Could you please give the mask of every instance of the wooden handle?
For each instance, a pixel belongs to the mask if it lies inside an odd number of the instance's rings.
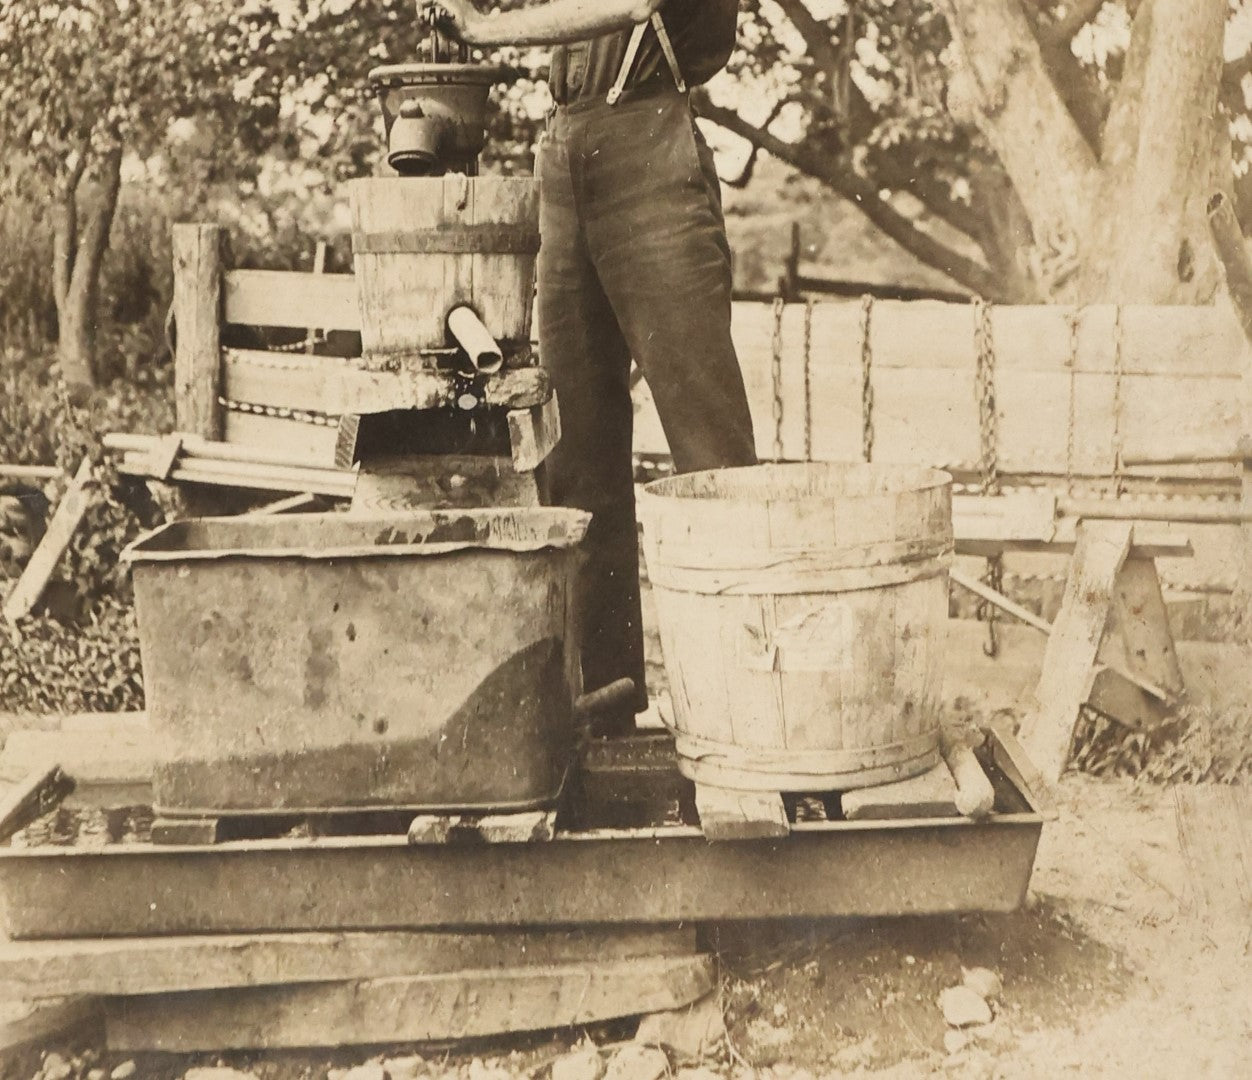
[[[636,686],[632,678],[622,678],[596,690],[582,695],[576,700],[574,710],[578,719],[585,721],[611,708],[618,706],[626,706],[632,702],[636,693]]]
[[[945,732],[941,738],[941,749],[944,760],[957,786],[956,808],[964,816],[979,818],[988,816],[993,811],[995,796],[994,789],[986,776],[971,747],[965,742]]]
[[[0,842],[5,842],[21,829],[52,809],[75,789],[75,782],[57,764],[46,768],[34,770],[11,787],[0,800]]]

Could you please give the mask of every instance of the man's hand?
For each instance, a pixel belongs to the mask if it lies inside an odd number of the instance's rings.
[[[420,10],[420,16],[424,22],[428,22],[453,39],[466,44],[477,44],[477,37],[474,31],[481,25],[481,15],[468,0],[437,0],[437,2],[422,3]]]

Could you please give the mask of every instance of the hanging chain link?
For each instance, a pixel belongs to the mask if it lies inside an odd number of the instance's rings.
[[[1119,499],[1125,491],[1124,454],[1122,424],[1123,400],[1122,390],[1123,374],[1123,356],[1124,336],[1121,304],[1115,307],[1114,336],[1114,378],[1112,410],[1113,414],[1112,448],[1113,460],[1114,495]]]
[[[980,467],[980,492],[985,495],[999,495],[1001,490],[998,462],[998,423],[995,388],[996,360],[990,305],[980,298],[976,298],[974,331],[976,358],[975,387],[979,417]],[[994,658],[999,652],[996,607],[984,601],[978,607],[978,617],[987,623],[988,638],[983,647],[985,655]],[[988,557],[984,581],[993,590],[1003,593],[1003,561],[1000,555]]]
[[[772,385],[772,407],[774,426],[774,460],[781,461],[784,455],[783,436],[783,419],[784,415],[783,400],[782,371],[784,298],[776,297],[773,304],[774,326],[773,332],[771,369]]]
[[[980,456],[979,461],[982,494],[999,494],[1001,489],[998,465],[998,423],[995,384],[995,349],[989,304],[977,297],[975,303],[976,391],[979,419]]]
[[[874,391],[872,377],[872,327],[874,300],[873,295],[864,295],[861,302],[861,317],[860,324],[862,380],[862,457],[867,464],[872,461],[875,436],[874,423]]]
[[[1075,490],[1076,452],[1076,381],[1079,358],[1079,334],[1081,309],[1075,308],[1068,313],[1069,336],[1068,377],[1068,394],[1066,444],[1066,485],[1068,493],[1072,496]]]
[[[813,458],[812,358],[812,327],[814,303],[811,297],[806,303],[804,329],[804,396],[805,402],[804,425],[804,460],[811,462]]]

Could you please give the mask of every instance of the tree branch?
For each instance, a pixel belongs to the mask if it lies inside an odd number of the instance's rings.
[[[833,42],[830,25],[814,17],[802,0],[775,0],[776,4],[793,25],[805,43],[806,50],[816,64],[831,74],[839,69],[842,59],[839,51]]]
[[[1058,19],[1047,21],[1039,20],[1039,25],[1048,39],[1055,44],[1063,44],[1067,50],[1074,37],[1099,14],[1107,0],[1073,0],[1067,7],[1067,13]]]
[[[839,167],[838,160],[803,144],[789,143],[770,132],[746,121],[734,110],[714,103],[702,92],[699,99],[699,114],[766,151],[781,161],[822,181],[854,205],[881,231],[922,262],[942,271],[958,283],[989,299],[999,300],[1005,297],[1000,282],[986,267],[954,250],[918,228],[906,217],[881,198],[874,183],[848,169]]]

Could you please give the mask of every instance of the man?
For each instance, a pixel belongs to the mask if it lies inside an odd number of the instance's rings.
[[[580,600],[584,685],[589,691],[629,676],[638,688],[633,708],[597,724],[603,735],[632,731],[635,713],[646,708],[632,456],[633,413],[629,374],[632,357],[646,377],[679,472],[756,463],[748,404],[730,333],[731,265],[714,162],[691,114],[686,87],[703,83],[725,65],[736,39],[737,0],[558,0],[484,16],[465,0],[440,0],[442,28],[470,45],[556,45],[548,79],[556,103],[536,158],[541,197],[538,311],[540,356],[558,392],[564,437],[547,465],[554,503],[592,511]]]

